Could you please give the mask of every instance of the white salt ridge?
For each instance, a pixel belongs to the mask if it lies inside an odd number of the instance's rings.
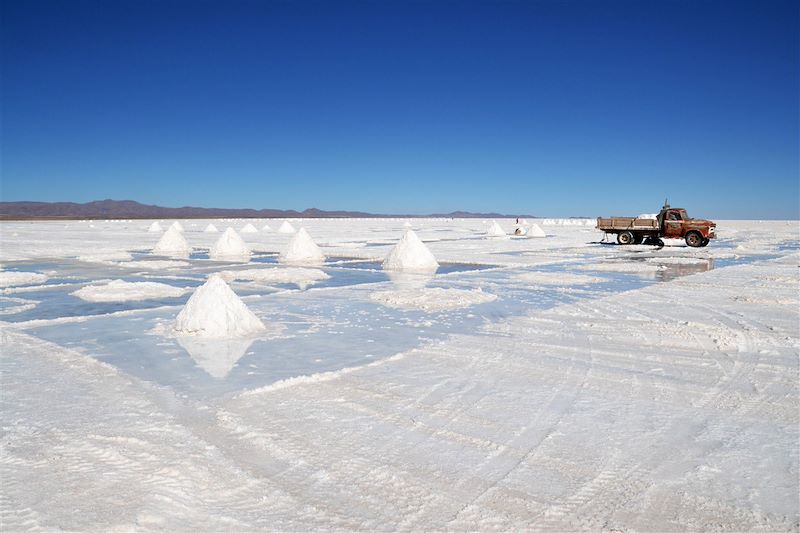
[[[185,261],[167,260],[155,260],[147,261],[141,260],[139,261],[129,261],[116,263],[116,265],[127,268],[149,270],[157,270],[177,268],[185,267],[190,265],[190,263]]]
[[[418,289],[405,289],[374,292],[369,295],[370,299],[390,307],[401,309],[411,309],[432,312],[458,309],[492,301],[496,299],[495,295],[476,290],[447,289],[443,288],[422,288]]]
[[[288,244],[286,249],[280,254],[278,261],[288,263],[319,263],[324,262],[325,258],[324,254],[305,229],[301,228],[292,238]]]
[[[160,225],[158,221],[154,221],[148,228],[148,232],[159,232],[163,231],[163,229],[161,225]]]
[[[308,268],[278,267],[270,267],[272,268],[249,269],[234,271],[224,271],[219,274],[228,282],[235,280],[253,281],[270,284],[294,284],[301,288],[304,288],[319,281],[325,280],[331,277],[321,270]]]
[[[547,236],[546,234],[538,224],[534,223],[530,227],[527,234],[528,238],[542,238]]]
[[[209,251],[209,258],[215,260],[234,260],[246,262],[250,261],[251,251],[244,241],[233,228],[228,227]]]
[[[32,272],[0,271],[0,288],[12,287],[28,285],[41,284],[48,280],[48,276],[44,274]]]
[[[205,227],[204,232],[209,233],[214,233],[218,232],[218,230],[214,224],[212,223],[210,223]]]
[[[257,228],[250,223],[247,224],[240,229],[241,233],[256,233],[258,232]]]
[[[153,249],[152,254],[159,255],[181,257],[188,257],[191,253],[191,248],[179,229],[173,224],[163,235]]]
[[[400,240],[391,251],[382,263],[383,270],[392,270],[429,271],[434,271],[440,266],[433,255],[427,247],[419,238],[413,230],[407,229]]]
[[[259,318],[252,312],[227,284],[219,274],[211,274],[205,284],[197,288],[177,317],[174,329],[178,335],[190,335],[205,338],[230,338],[251,336],[263,332],[266,328]]]
[[[170,227],[175,229],[180,232],[184,232],[184,228],[182,224],[178,221],[175,221]]]
[[[526,285],[553,285],[557,286],[578,285],[584,285],[604,282],[609,280],[599,277],[563,272],[525,272],[514,277],[515,280]]]
[[[277,231],[280,233],[295,233],[295,229],[288,221],[284,221],[281,225]]]
[[[88,254],[77,256],[77,260],[82,262],[97,263],[102,263],[123,262],[132,260],[132,255],[128,252],[100,252],[102,253]]]
[[[114,280],[109,283],[85,286],[71,293],[71,294],[89,302],[113,302],[136,301],[159,298],[177,297],[182,295],[188,290],[162,283],[150,282],[127,282],[123,280]]]
[[[486,234],[493,237],[506,236],[506,232],[502,228],[496,221],[492,221],[490,226],[488,229]]]

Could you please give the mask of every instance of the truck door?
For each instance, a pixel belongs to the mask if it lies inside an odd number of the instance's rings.
[[[664,219],[663,238],[680,238],[683,236],[681,215],[679,211],[675,210],[668,210],[664,215]]]

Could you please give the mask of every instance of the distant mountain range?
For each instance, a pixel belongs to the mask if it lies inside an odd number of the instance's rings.
[[[107,199],[80,204],[69,202],[0,202],[0,220],[73,219],[127,219],[196,218],[392,218],[396,217],[411,218],[512,218],[518,216],[532,218],[532,215],[505,215],[497,213],[474,213],[463,211],[431,215],[376,214],[354,211],[327,211],[311,208],[303,211],[270,209],[237,209],[186,207],[173,208],[142,204],[134,201],[126,200],[120,201]]]

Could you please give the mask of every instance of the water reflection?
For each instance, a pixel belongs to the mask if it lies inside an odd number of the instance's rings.
[[[178,342],[189,354],[196,364],[212,377],[219,379],[225,378],[249,349],[255,339],[250,338],[222,339],[207,339],[195,337],[178,337]]]
[[[428,271],[417,271],[413,272],[405,271],[398,271],[386,270],[385,272],[394,285],[399,289],[418,289],[423,288],[432,281],[435,275],[436,270]]]

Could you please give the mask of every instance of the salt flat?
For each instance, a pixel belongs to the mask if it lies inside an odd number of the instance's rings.
[[[796,531],[800,526],[798,495],[800,313],[799,222],[718,221],[719,239],[698,250],[669,240],[664,248],[606,245],[590,225],[541,224],[547,238],[489,236],[489,220],[317,220],[290,220],[293,229],[305,228],[327,259],[314,265],[281,265],[279,257],[295,234],[274,231],[239,232],[252,255],[224,261],[209,260],[209,252],[227,227],[280,228],[284,220],[182,221],[189,257],[155,256],[150,253],[164,232],[148,230],[154,221],[7,222],[0,224],[0,331],[2,335],[2,456],[0,518],[3,530],[221,530],[286,529],[407,530],[436,529]],[[212,341],[180,338],[167,333],[192,292],[217,271],[266,328],[256,336]],[[437,273],[391,273],[380,264],[403,235],[407,221],[439,262]],[[497,220],[506,234],[514,231],[511,221]],[[220,233],[203,231],[212,221]]]

